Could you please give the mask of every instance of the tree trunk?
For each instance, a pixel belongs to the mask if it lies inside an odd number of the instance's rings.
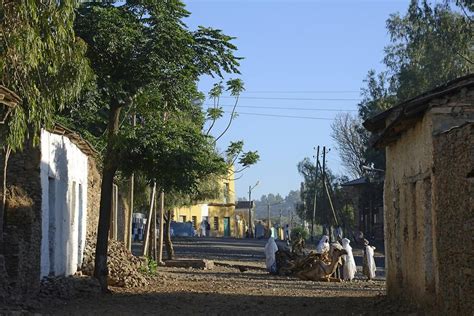
[[[164,231],[165,235],[165,245],[167,253],[167,257],[169,261],[174,259],[174,251],[171,239],[171,223],[172,219],[171,214],[171,210],[168,210],[165,222],[165,227]]]
[[[4,222],[5,216],[6,201],[7,189],[7,171],[8,163],[11,152],[11,147],[7,145],[4,151],[5,151],[4,158],[3,174],[2,193],[2,203],[0,206],[0,253],[3,253],[3,236],[5,221]]]
[[[117,158],[115,154],[114,144],[116,136],[119,130],[120,106],[112,107],[109,115],[107,147],[104,159],[102,178],[100,204],[99,219],[97,237],[94,275],[98,280],[103,292],[108,292],[108,271],[107,262],[108,240],[112,207],[112,202],[113,182],[117,167],[115,162]]]

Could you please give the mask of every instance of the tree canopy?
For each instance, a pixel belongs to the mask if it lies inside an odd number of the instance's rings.
[[[84,42],[75,36],[73,27],[76,5],[74,1],[51,1],[47,2],[39,1],[19,1],[7,2],[1,1],[0,6],[0,78],[2,84],[17,94],[21,100],[20,104],[7,112],[3,112],[2,119],[7,118],[1,129],[4,143],[14,150],[22,148],[25,138],[37,136],[41,128],[52,124],[55,112],[65,105],[78,97],[84,84],[89,78],[91,74],[87,59],[83,58],[87,47]]]

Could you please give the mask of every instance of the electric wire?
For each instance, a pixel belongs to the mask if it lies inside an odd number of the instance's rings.
[[[360,93],[360,90],[305,90],[301,91],[289,90],[280,90],[282,91],[274,90],[263,90],[259,91],[257,90],[253,90],[247,91],[247,90],[242,93],[249,93],[253,94],[253,93],[257,94],[262,93],[262,94],[266,93],[285,94],[299,94],[297,93],[306,94],[315,94],[322,93],[320,94],[331,93]]]
[[[349,109],[341,109],[319,108],[311,108],[291,107],[287,107],[265,106],[252,106],[238,105],[237,108],[246,108],[267,109],[288,110],[309,111],[320,111],[341,112],[357,112],[357,110]],[[205,105],[211,108],[213,107],[213,104],[209,104],[207,103],[203,105]],[[221,105],[219,106],[226,107],[232,107],[235,105]]]
[[[300,98],[280,97],[253,97],[239,96],[240,99],[248,99],[269,100],[287,100],[308,101],[361,101],[361,99],[359,98]],[[219,98],[230,98],[234,99],[236,97],[232,96],[222,96]]]
[[[331,121],[335,119],[331,118],[318,117],[300,116],[285,115],[273,114],[256,113],[242,112],[236,112],[237,115],[252,115],[256,116],[273,117],[287,118],[300,119],[322,120],[326,120]],[[226,113],[233,113],[230,111],[223,111]]]

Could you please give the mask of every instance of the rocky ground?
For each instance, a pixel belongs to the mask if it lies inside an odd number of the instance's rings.
[[[359,280],[349,283],[326,283],[302,281],[293,278],[270,276],[262,270],[249,270],[241,273],[238,268],[217,266],[213,269],[206,271],[193,269],[161,268],[159,273],[148,286],[136,288],[124,288],[112,287],[112,294],[95,296],[92,300],[87,296],[42,307],[38,312],[55,315],[117,315],[150,314],[169,315],[192,314],[231,315],[248,313],[257,314],[282,314],[305,315],[320,313],[331,315],[363,315],[399,312],[398,308],[387,304],[384,300],[384,281],[374,281],[368,282]]]
[[[83,277],[50,280],[61,285],[59,293],[56,286],[50,285],[37,302],[23,306],[23,311],[48,315],[141,315],[148,314],[171,315],[192,314],[231,315],[252,313],[257,314],[307,315],[311,314],[348,315],[409,314],[412,310],[403,305],[388,302],[385,297],[385,283],[382,276],[374,281],[365,281],[359,272],[354,282],[330,283],[303,281],[293,278],[268,275],[264,270],[263,241],[203,239],[182,239],[175,243],[178,257],[209,259],[215,260],[216,264],[212,270],[204,270],[163,267],[159,267],[154,275],[141,271],[146,282],[134,287],[120,286],[111,286],[111,294],[99,294],[96,281]],[[125,259],[122,271],[129,271]],[[121,252],[124,259],[130,254]],[[119,259],[115,258],[115,264],[120,265]]]

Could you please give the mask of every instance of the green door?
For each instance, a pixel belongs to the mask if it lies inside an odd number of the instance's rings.
[[[230,237],[230,218],[228,217],[224,217],[224,237]]]

